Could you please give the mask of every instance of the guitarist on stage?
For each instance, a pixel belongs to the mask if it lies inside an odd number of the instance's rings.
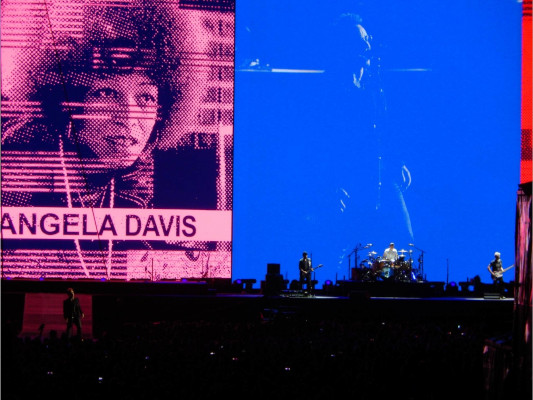
[[[504,286],[503,273],[513,267],[514,265],[507,268],[503,269],[501,257],[499,252],[495,252],[494,258],[490,263],[487,268],[491,275],[494,284],[497,289],[498,293],[500,294],[500,298],[504,298]]]
[[[307,257],[307,252],[303,251],[303,257],[299,260],[300,280],[300,284],[302,291],[305,283],[306,287],[306,293],[311,296],[313,292],[312,281],[312,273],[313,271],[311,259]]]

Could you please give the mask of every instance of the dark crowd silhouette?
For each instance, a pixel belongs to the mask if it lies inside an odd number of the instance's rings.
[[[395,399],[486,399],[483,356],[486,338],[497,333],[494,328],[481,321],[468,322],[379,319],[355,320],[351,318],[312,318],[271,308],[262,312],[255,318],[237,320],[211,319],[180,319],[121,323],[104,329],[92,338],[67,338],[64,333],[53,331],[47,336],[23,337],[6,321],[2,331],[2,398],[12,400],[54,396],[68,397],[74,399],[199,399],[219,397],[316,399],[337,396],[356,399],[379,399],[391,395]]]

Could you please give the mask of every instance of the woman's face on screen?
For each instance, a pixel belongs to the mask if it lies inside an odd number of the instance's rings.
[[[73,116],[84,121],[78,132],[78,139],[80,143],[88,147],[97,158],[100,165],[105,168],[116,169],[129,167],[136,161],[146,145],[152,133],[157,118],[158,98],[158,89],[154,82],[143,73],[137,72],[130,74],[96,79],[90,87],[83,100],[83,115]]]

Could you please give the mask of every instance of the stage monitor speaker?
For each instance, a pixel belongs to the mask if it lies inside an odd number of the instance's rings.
[[[289,282],[284,280],[282,274],[267,274],[264,282],[263,291],[264,295],[279,295],[282,291],[287,289],[287,283]]]
[[[276,275],[280,274],[280,264],[270,263],[268,264],[267,265],[267,274],[272,275]]]

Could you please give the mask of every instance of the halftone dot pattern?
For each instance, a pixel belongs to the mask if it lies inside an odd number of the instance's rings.
[[[521,163],[522,167],[521,170],[521,182],[531,182],[532,178],[532,139],[533,131],[530,129],[522,129],[521,134]]]
[[[229,210],[233,210],[233,198],[232,194],[233,190],[233,135],[228,135],[224,137],[224,147],[225,155],[224,159],[227,160],[225,167],[226,186],[226,190],[223,194],[224,198],[225,209]]]
[[[205,186],[213,186],[217,200],[210,209],[232,210],[234,16],[235,4],[233,0],[196,0],[155,2],[143,0],[46,0],[5,0],[2,6],[2,205],[13,207],[33,206],[127,208],[157,208],[158,188],[166,185],[154,171],[154,154],[173,150],[178,156],[186,151],[213,154],[216,159],[211,163],[213,182],[201,182]],[[8,277],[76,277],[128,279],[139,274],[129,272],[131,254],[146,248],[154,259],[166,259],[165,272],[159,272],[160,277],[231,277],[231,244],[215,245],[214,250],[202,243],[190,241],[170,250],[154,250],[144,242],[123,251],[120,244],[102,240],[96,250],[86,250],[82,241],[66,252],[57,241],[58,250],[43,250],[25,242],[26,249],[3,249],[3,269]],[[186,248],[197,248],[206,254],[204,261],[190,260]],[[174,165],[167,165],[165,180],[172,178]],[[181,195],[175,193],[165,203],[165,208]]]

